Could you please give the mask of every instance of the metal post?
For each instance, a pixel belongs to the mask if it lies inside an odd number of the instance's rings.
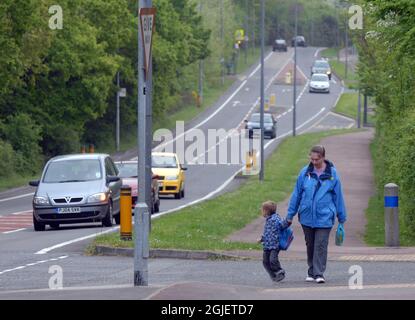
[[[361,126],[361,97],[360,90],[358,90],[358,113],[357,117],[358,127],[360,130]]]
[[[348,46],[349,42],[348,35],[348,24],[347,17],[346,15],[345,32],[345,49],[346,47],[345,54],[345,79],[347,79],[348,75]]]
[[[399,235],[400,231],[399,226],[399,188],[396,184],[390,183],[385,186],[385,246],[392,247],[400,247]]]
[[[117,107],[116,105],[116,151],[119,152],[120,150],[120,76],[118,71],[117,73],[117,86],[116,103]]]
[[[298,24],[298,5],[296,2],[295,7],[295,28],[294,49],[294,62],[293,83],[293,135],[295,138],[296,134],[296,120],[297,92],[297,81],[296,83],[297,77],[297,44]]]
[[[199,62],[199,86],[198,90],[199,92],[198,94],[199,98],[198,102],[200,107],[202,106],[203,102],[203,82],[204,66],[204,62],[205,61],[201,60]],[[200,15],[202,16],[203,6],[203,2],[204,1],[200,0],[200,4],[199,7],[200,11]]]
[[[221,60],[221,77],[222,85],[226,84],[225,83],[225,69],[224,71],[225,66],[224,47],[225,47],[224,38],[224,0],[220,0],[220,16],[221,32],[220,30],[221,36],[221,47],[222,45],[221,51],[222,55]]]
[[[366,94],[364,94],[364,116],[363,123],[365,127],[368,123],[368,98]]]
[[[249,33],[248,28],[248,23],[249,25],[248,18],[248,0],[245,0],[245,8],[246,12],[244,13],[246,14],[245,19],[245,34],[244,45],[245,63],[246,65],[248,62],[248,52],[249,48],[248,45],[248,41],[246,41],[248,38]]]
[[[256,34],[255,30],[256,26],[256,5],[255,7],[256,2],[254,0],[253,4],[252,9],[253,7],[253,18],[252,35],[252,45],[253,55],[255,55],[256,41]]]
[[[149,170],[151,175],[151,164],[148,163],[149,155],[151,160],[151,148],[149,149],[148,136],[151,132],[151,63],[149,63],[149,68],[147,78],[145,78],[144,53],[143,41],[142,37],[140,15],[138,15],[138,140],[138,203],[134,211],[135,231],[136,235],[135,239],[134,272],[134,286],[148,286],[148,252],[144,249],[148,248],[148,237],[149,221],[146,217],[148,214],[148,204],[150,184],[148,178]],[[143,8],[152,8],[152,0],[139,0],[138,4],[139,12]]]
[[[261,150],[260,154],[261,160],[260,177],[260,181],[264,181],[264,173],[265,169],[264,158],[264,111],[265,95],[264,72],[264,61],[265,39],[265,0],[261,0],[261,100],[260,111],[261,141]]]

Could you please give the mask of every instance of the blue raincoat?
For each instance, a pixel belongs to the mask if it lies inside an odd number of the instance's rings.
[[[287,219],[292,221],[295,215],[298,213],[300,223],[305,226],[313,228],[330,228],[334,227],[336,215],[339,223],[345,223],[347,218],[340,179],[334,166],[331,162],[326,161],[326,171],[319,177],[313,172],[315,167],[311,164],[303,169],[300,173],[289,204]]]

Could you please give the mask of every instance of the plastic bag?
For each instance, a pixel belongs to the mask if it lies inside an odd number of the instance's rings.
[[[336,246],[342,246],[344,241],[345,235],[344,225],[343,224],[339,224],[337,229],[335,243],[336,241]]]
[[[294,230],[290,227],[281,231],[279,239],[279,244],[280,250],[288,250],[289,247],[294,238],[293,231]]]

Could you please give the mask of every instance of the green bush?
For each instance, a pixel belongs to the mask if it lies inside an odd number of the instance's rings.
[[[0,177],[3,178],[8,178],[12,175],[14,171],[15,159],[15,154],[13,149],[11,145],[8,143],[0,139]]]

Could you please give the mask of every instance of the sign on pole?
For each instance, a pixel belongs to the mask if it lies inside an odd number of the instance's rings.
[[[147,77],[151,57],[152,49],[152,45],[153,33],[155,21],[156,8],[141,8],[140,11],[140,24],[142,35],[143,44],[144,50],[144,59],[145,73]]]

